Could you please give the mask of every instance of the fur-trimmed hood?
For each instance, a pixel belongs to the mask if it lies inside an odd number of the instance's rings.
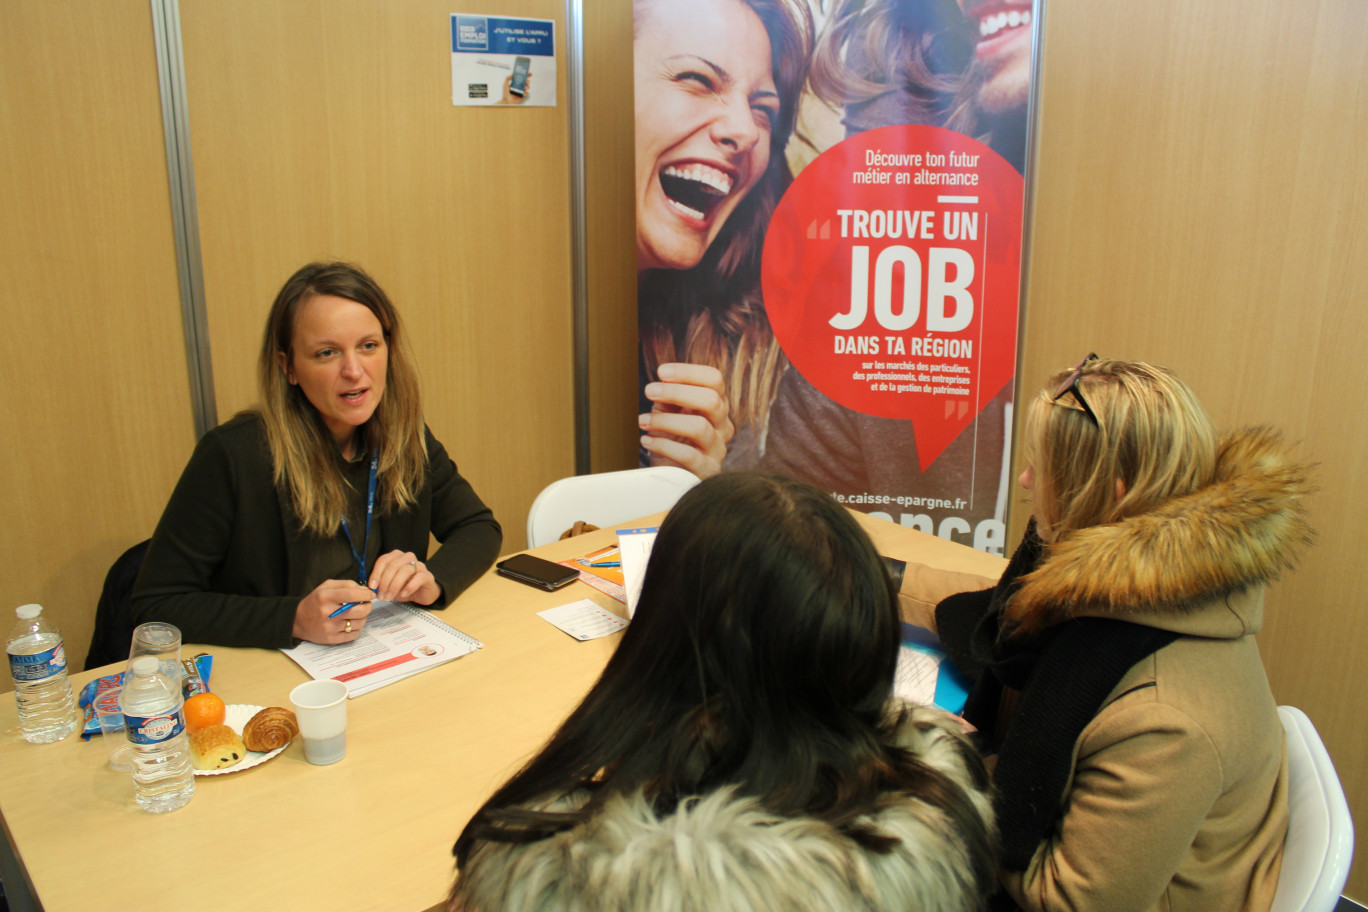
[[[1193,635],[1228,637],[1256,633],[1262,622],[1261,586],[1293,566],[1300,551],[1313,539],[1304,501],[1313,490],[1309,465],[1296,461],[1276,431],[1262,426],[1234,432],[1221,441],[1215,481],[1192,494],[1169,500],[1153,511],[1114,523],[1079,530],[1048,546],[1039,567],[1022,578],[1021,587],[1008,601],[1005,618],[1026,633],[1081,616],[1110,617]]]
[[[485,842],[474,848],[457,882],[450,908],[467,912],[634,912],[638,910],[707,910],[711,912],[787,912],[794,909],[901,910],[920,912],[972,912],[984,903],[972,870],[992,868],[986,843],[973,858],[969,841],[951,828],[945,814],[926,800],[894,793],[867,821],[899,842],[887,855],[866,849],[828,823],[811,817],[785,818],[763,809],[757,801],[725,788],[681,804],[673,813],[659,817],[641,793],[611,798],[593,818],[571,830],[525,845]],[[965,791],[984,821],[992,821],[991,800],[980,764],[976,775],[970,771],[972,748],[950,730],[943,712],[921,708],[912,711],[900,732],[900,742]]]

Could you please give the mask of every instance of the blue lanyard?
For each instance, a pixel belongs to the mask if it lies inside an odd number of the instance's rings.
[[[365,531],[362,551],[358,553],[351,536],[345,514],[342,518],[341,523],[350,548],[359,568],[359,583],[364,586],[368,584],[367,564],[366,555],[368,551],[368,543],[377,485],[378,453],[378,447],[373,453],[369,468]]]

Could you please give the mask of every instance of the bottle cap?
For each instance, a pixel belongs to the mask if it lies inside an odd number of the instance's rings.
[[[43,609],[41,604],[33,603],[20,606],[15,609],[16,615],[21,619],[30,620],[40,615]]]
[[[147,655],[139,657],[132,662],[132,669],[135,675],[150,675],[156,673],[160,667],[160,662],[156,656]]]

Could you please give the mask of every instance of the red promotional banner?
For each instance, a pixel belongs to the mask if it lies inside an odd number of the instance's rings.
[[[1036,11],[1031,0],[824,0],[634,0],[635,190],[638,281],[640,463],[681,465],[701,476],[739,468],[778,472],[812,483],[851,507],[998,554],[1004,546],[1021,266],[1025,156]]]
[[[1000,155],[967,136],[931,126],[901,125],[859,133],[826,151],[800,174],[781,201],[769,224],[763,256],[763,293],[769,320],[785,354],[814,387],[837,403],[865,414],[911,421],[921,467],[925,471],[1012,378],[1016,338],[1022,211],[1022,178]]]

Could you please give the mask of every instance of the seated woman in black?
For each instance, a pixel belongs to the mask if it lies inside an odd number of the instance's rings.
[[[501,528],[423,422],[416,376],[397,312],[384,292],[362,269],[343,263],[314,263],[300,269],[283,285],[269,314],[258,364],[261,404],[209,432],[199,442],[158,524],[133,594],[133,621],[168,621],[181,629],[185,641],[233,646],[289,647],[302,640],[338,644],[358,637],[375,597],[442,608],[490,566],[501,544]],[[443,545],[428,556],[430,534]]]
[[[452,911],[706,909],[710,912],[810,909],[974,911],[993,884],[995,839],[984,768],[951,719],[936,709],[904,706],[890,698],[901,633],[895,591],[875,548],[847,511],[821,491],[791,480],[739,472],[710,477],[684,495],[660,526],[634,618],[598,682],[546,746],[472,817],[454,847],[459,873],[449,901]]]

